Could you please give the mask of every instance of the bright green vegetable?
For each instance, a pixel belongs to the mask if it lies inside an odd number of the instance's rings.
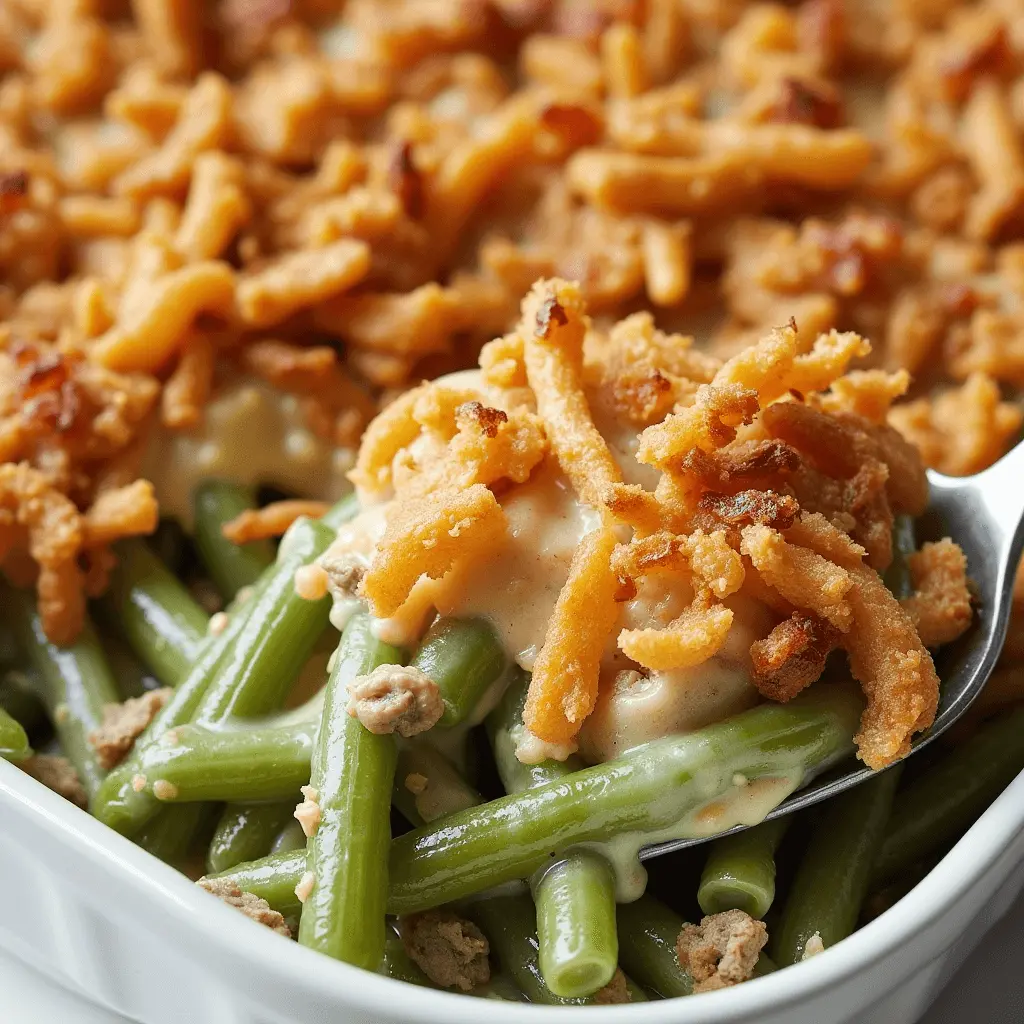
[[[359,503],[355,493],[350,493],[335,503],[319,521],[323,525],[330,529],[335,531],[342,525],[354,518],[359,512]]]
[[[436,988],[424,973],[409,956],[400,937],[393,929],[389,927],[386,936],[383,957],[379,969],[379,973],[407,983],[429,988]]]
[[[282,540],[279,555],[268,576],[242,608],[244,623],[200,700],[193,717],[197,724],[219,724],[232,717],[254,717],[279,708],[328,623],[330,597],[307,601],[296,592],[294,581],[296,571],[318,557],[333,539],[333,532],[314,520],[297,520]]]
[[[282,829],[274,839],[270,849],[270,855],[294,851],[305,851],[307,838],[299,822],[293,817]]]
[[[34,671],[26,678],[39,686],[38,695],[46,707],[63,752],[75,768],[82,784],[90,798],[97,792],[105,773],[88,738],[102,722],[104,705],[119,702],[119,693],[91,623],[87,620],[77,640],[71,645],[59,648],[47,639],[37,612],[34,594],[5,587],[1,593],[19,642]]]
[[[278,852],[255,861],[238,865],[229,871],[211,877],[230,877],[242,891],[251,893],[266,900],[270,906],[287,918],[300,915],[302,907],[295,893],[295,889],[306,869],[306,848]]]
[[[515,879],[528,878],[562,849],[583,843],[596,843],[630,832],[641,842],[644,834],[668,828],[730,790],[737,772],[752,780],[820,770],[853,750],[852,738],[863,706],[859,694],[844,685],[824,684],[808,690],[785,705],[765,704],[691,734],[651,742],[612,762],[591,767],[535,789],[498,799],[447,817],[435,827],[428,825],[396,838],[391,844],[388,913],[411,913],[446,903]],[[229,876],[257,886],[271,904],[298,881],[305,868],[301,860],[290,854],[244,865]]]
[[[679,965],[676,943],[684,922],[680,916],[652,896],[645,895],[636,901],[619,905],[617,916],[619,943],[619,958],[623,969],[646,989],[664,998],[686,996],[692,993],[693,980],[689,973]]]
[[[200,484],[193,493],[194,527],[194,539],[205,568],[217,589],[225,600],[231,600],[243,587],[252,586],[274,560],[273,546],[267,541],[258,541],[242,545],[233,544],[222,533],[222,525],[243,512],[255,508],[256,502],[251,489],[224,480],[208,480]]]
[[[308,782],[316,727],[314,723],[298,722],[290,725],[247,727],[178,726],[147,747],[138,768],[151,784],[159,779],[169,783],[171,788],[160,787],[162,799],[177,802],[204,800],[253,802],[292,799],[293,803],[299,799],[299,788]]]
[[[711,915],[734,909],[742,910],[755,919],[763,919],[773,902],[775,894],[775,864],[774,855],[788,825],[788,819],[780,818],[717,840],[712,844],[703,871],[697,897],[703,913]]]
[[[980,727],[975,734],[950,751],[896,794],[891,815],[872,867],[871,876],[873,885],[889,880],[953,842],[1024,768],[1024,706],[1003,713]]]
[[[107,592],[99,604],[104,618],[122,634],[133,652],[164,685],[176,686],[184,679],[207,637],[209,617],[175,576],[142,540],[133,539],[120,542],[115,548],[118,558]]]
[[[492,951],[496,953],[502,966],[530,1002],[535,1003],[563,1005],[585,1005],[599,1002],[601,997],[573,998],[559,997],[547,987],[538,963],[539,949],[534,905],[526,893],[518,895],[488,897],[473,904],[472,912],[489,939]],[[638,988],[627,981],[631,997],[635,1001],[642,1001],[646,998]]]
[[[4,710],[0,707],[0,758],[15,761],[23,760],[31,754],[28,737],[22,725]]]
[[[469,718],[486,690],[500,677],[507,664],[505,652],[493,628],[486,620],[477,618],[465,619],[441,618],[430,627],[411,663],[422,671],[437,684],[444,704],[444,712],[438,724],[442,727],[452,726]]]
[[[618,942],[616,930],[615,876],[607,861],[597,854],[575,852],[545,870],[534,886],[541,972],[549,988],[558,995],[569,998],[590,996],[611,981],[618,963]]]
[[[426,741],[409,740],[402,743],[399,750],[392,802],[412,825],[421,825],[484,802],[482,796],[467,783],[451,763]],[[424,787],[418,792],[414,792],[410,785],[415,788]]]
[[[301,944],[366,969],[377,970],[384,952],[388,845],[390,841],[390,802],[397,758],[394,736],[373,734],[347,712],[349,682],[383,664],[402,664],[403,652],[374,638],[369,615],[357,612],[345,628],[326,689],[323,716],[312,758],[311,783],[320,806],[320,823],[307,846],[306,870],[312,874],[312,888],[303,906],[298,939]]]
[[[235,865],[256,859],[269,853],[275,840],[287,823],[292,820],[296,802],[292,801],[256,804],[231,804],[222,812],[207,852],[206,869],[211,873],[229,870]]]
[[[781,918],[771,937],[772,956],[783,968],[803,959],[809,938],[817,934],[827,949],[849,935],[855,928],[868,887],[869,874],[889,817],[900,772],[898,765],[827,802],[801,861],[784,906]]]
[[[618,965],[618,943],[615,921],[615,877],[608,863],[595,853],[573,851],[544,869],[534,886],[539,946],[539,965],[546,984],[557,996],[568,998],[588,997],[609,983]],[[515,754],[529,682],[529,674],[518,670],[498,707],[488,718],[487,726],[498,771],[507,792],[514,793],[562,779],[583,766],[574,759],[566,762],[548,760],[537,765],[522,765]]]
[[[189,852],[194,836],[209,810],[201,804],[187,804],[179,806],[166,808],[149,820],[135,838],[136,844],[167,864],[178,866]]]

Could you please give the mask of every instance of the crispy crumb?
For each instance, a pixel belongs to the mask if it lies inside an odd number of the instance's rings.
[[[689,970],[694,980],[694,992],[698,993],[728,987],[750,979],[762,949],[767,942],[767,929],[763,922],[753,919],[743,911],[732,910],[703,918],[699,926],[688,924],[684,925],[677,939],[677,952],[681,967]]]
[[[132,777],[131,784],[133,791],[137,792],[142,792],[145,788],[147,784],[147,778],[144,774],[138,773]]]
[[[316,834],[321,818],[321,809],[318,802],[319,796],[318,790],[310,785],[302,786],[300,790],[304,798],[303,802],[297,805],[294,812],[294,817],[301,825],[304,835],[308,838]]]
[[[822,938],[819,932],[815,932],[807,941],[805,945],[801,960],[807,960],[824,952],[825,948]]]
[[[314,872],[306,870],[302,875],[295,888],[295,894],[300,903],[304,903],[312,892],[316,882],[316,876]]]
[[[132,748],[137,737],[151,722],[159,710],[163,708],[173,692],[171,688],[161,688],[127,700],[119,704],[107,704],[103,710],[103,721],[100,727],[89,734],[89,741],[97,753],[98,760],[104,769],[108,771],[121,762]]]
[[[367,675],[359,676],[349,684],[349,714],[357,719],[371,732],[379,735],[397,732],[404,737],[411,737],[432,728],[444,714],[444,706],[437,684],[420,670],[412,666],[381,665]]]
[[[282,915],[270,907],[266,900],[241,890],[228,878],[202,878],[196,883],[198,887],[216,897],[229,906],[239,910],[243,915],[256,922],[287,938],[291,938],[291,932]]]
[[[445,988],[454,988],[468,992],[490,981],[489,950],[488,940],[475,924],[448,911],[433,910],[400,919],[400,928],[403,944],[409,956],[435,984]]]
[[[71,762],[63,756],[37,754],[18,762],[18,767],[61,796],[82,808],[88,807],[88,796]]]
[[[223,611],[216,611],[210,618],[208,624],[208,633],[212,636],[219,636],[227,627],[229,623],[229,617],[227,613]]]
[[[152,787],[153,794],[157,799],[170,801],[175,799],[178,795],[178,787],[166,780],[158,779],[153,782]]]
[[[617,968],[610,982],[593,995],[595,1003],[599,1005],[617,1005],[631,1002],[630,994],[626,978],[621,968]]]
[[[315,601],[320,600],[328,594],[328,575],[322,567],[316,563],[303,566],[296,570],[294,577],[295,592],[306,601]]]
[[[404,782],[405,788],[411,793],[415,795],[420,795],[426,790],[429,781],[427,777],[421,774],[413,772],[406,775]]]
[[[908,559],[914,593],[900,602],[913,621],[923,644],[928,648],[952,642],[965,632],[972,620],[971,596],[967,574],[967,563],[963,552],[949,537],[938,542],[925,544]]]

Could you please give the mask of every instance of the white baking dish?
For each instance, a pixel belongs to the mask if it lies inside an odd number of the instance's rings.
[[[0,959],[36,973],[90,1003],[100,1004],[146,1024],[370,1024],[477,1024],[485,1015],[492,1024],[523,1021],[547,1024],[573,1017],[591,1024],[736,1024],[909,1024],[917,1019],[982,935],[1010,906],[1024,885],[1024,774],[1018,778],[933,872],[897,906],[834,949],[792,969],[723,992],[632,1007],[547,1008],[478,1000],[413,987],[327,960],[254,925],[193,887],[187,880],[6,763],[0,761]]]

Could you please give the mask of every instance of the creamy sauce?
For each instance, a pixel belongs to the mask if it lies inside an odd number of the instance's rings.
[[[775,621],[768,609],[749,599],[734,597],[726,602],[734,611],[734,621],[723,647],[714,657],[695,667],[652,673],[647,678],[635,672],[626,677],[615,663],[602,673],[601,693],[596,708],[582,728],[579,739],[581,755],[592,764],[610,760],[643,743],[668,734],[689,732],[742,711],[758,703],[758,694],[751,682],[750,644],[769,633]],[[665,616],[679,613],[667,602],[658,602],[647,617],[647,624],[661,624]],[[629,617],[635,621],[644,621],[633,603]]]
[[[243,379],[226,384],[207,405],[203,421],[196,430],[188,432],[158,431],[149,447],[143,467],[143,475],[153,482],[162,511],[190,524],[192,514],[191,495],[196,486],[207,478],[223,478],[243,485],[270,484],[305,497],[334,501],[350,490],[345,474],[352,464],[352,451],[334,448],[307,429],[297,398],[280,392],[261,382]]]

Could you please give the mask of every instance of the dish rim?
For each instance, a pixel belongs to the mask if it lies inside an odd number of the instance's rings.
[[[232,987],[249,982],[259,989],[274,984],[302,990],[308,1005],[346,1007],[371,1016],[381,1012],[422,1024],[479,1024],[481,1006],[477,999],[413,986],[334,961],[254,926],[235,911],[210,899],[182,874],[159,861],[8,763],[0,763],[0,801],[27,817],[64,850],[54,855],[105,874],[120,890],[118,913],[129,913],[151,931],[158,926],[171,942],[184,930],[194,938],[184,956],[196,962],[202,956],[202,972],[222,974]],[[1024,771],[1004,791],[929,875],[895,906],[821,957],[721,992],[679,1000],[653,1001],[642,1006],[531,1007],[529,1019],[537,1024],[551,1024],[583,1011],[591,1024],[624,1024],[637,1021],[642,1012],[646,1024],[721,1024],[758,1019],[768,1008],[777,1011],[801,1004],[878,963],[922,933],[990,872],[1024,828]],[[497,1024],[522,1024],[522,1004],[488,1001],[487,1015]]]

